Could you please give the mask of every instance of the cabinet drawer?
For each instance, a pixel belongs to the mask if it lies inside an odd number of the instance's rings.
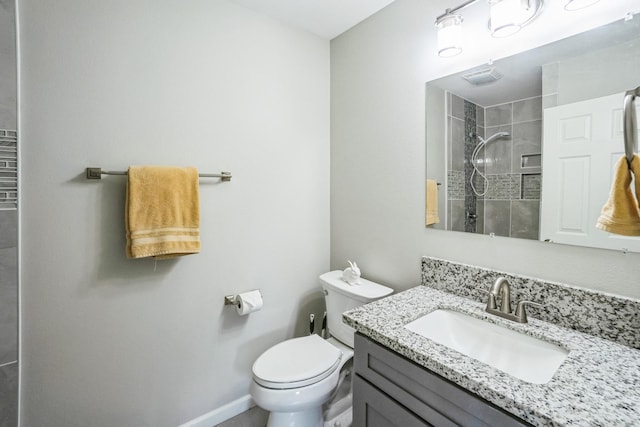
[[[530,426],[530,424],[516,418],[497,407],[460,387],[360,334],[355,335],[354,371],[360,376],[427,422],[443,426],[443,418],[456,425],[480,427],[505,426]]]
[[[427,423],[407,409],[398,403],[357,375],[353,376],[353,427],[427,427],[432,425]]]

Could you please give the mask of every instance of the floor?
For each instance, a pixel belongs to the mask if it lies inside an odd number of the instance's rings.
[[[222,423],[213,427],[265,427],[267,423],[268,412],[256,406]]]

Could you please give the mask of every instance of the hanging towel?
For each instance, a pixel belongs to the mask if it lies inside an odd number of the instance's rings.
[[[160,166],[131,166],[128,171],[127,191],[125,211],[126,243],[126,253],[129,258],[155,257],[159,259],[166,259],[200,252],[199,223],[199,194],[197,169],[193,167],[184,168]]]
[[[628,236],[640,236],[640,210],[637,199],[638,194],[640,194],[640,158],[635,154],[629,166],[625,155],[615,164],[615,173],[609,198],[601,210],[601,214],[596,223],[597,228],[611,233]],[[631,190],[632,172],[635,177],[635,191]]]
[[[426,186],[426,224],[427,226],[439,223],[438,208],[438,189],[437,182],[431,179],[427,179]]]

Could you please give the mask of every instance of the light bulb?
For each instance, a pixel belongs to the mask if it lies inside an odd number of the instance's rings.
[[[585,8],[590,6],[598,2],[600,0],[569,0],[564,7],[566,11],[573,11]]]
[[[516,33],[534,17],[539,10],[539,4],[534,4],[536,0],[489,0],[490,8],[490,24],[491,32],[493,37],[506,37]]]
[[[453,14],[448,14],[436,20],[436,25],[438,29],[438,55],[442,57],[450,57],[458,55],[462,52],[462,23],[463,19],[461,15]]]

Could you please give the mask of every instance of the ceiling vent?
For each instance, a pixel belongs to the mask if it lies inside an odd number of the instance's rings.
[[[504,76],[501,73],[497,71],[495,67],[485,69],[465,74],[462,77],[466,80],[473,85],[483,85],[495,82]]]

